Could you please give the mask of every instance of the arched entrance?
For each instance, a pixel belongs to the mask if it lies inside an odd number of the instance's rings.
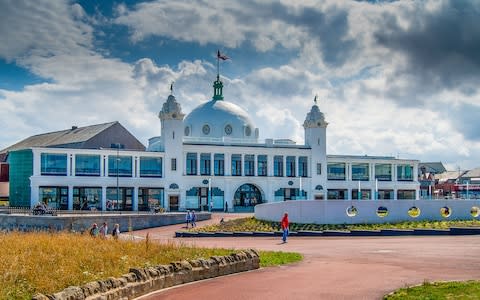
[[[234,206],[236,211],[243,210],[252,210],[255,205],[263,202],[262,194],[260,190],[256,186],[252,184],[242,184],[236,191],[234,195]]]

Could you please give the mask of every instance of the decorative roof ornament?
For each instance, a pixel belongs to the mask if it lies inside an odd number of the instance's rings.
[[[321,127],[325,128],[328,124],[325,120],[324,114],[321,112],[317,104],[318,100],[318,95],[315,95],[314,100],[314,104],[311,109],[311,110],[307,115],[303,125],[305,129],[306,128],[316,128]]]
[[[222,54],[218,49],[217,52],[217,76],[216,80],[213,85],[214,89],[214,93],[213,100],[223,100],[223,84],[220,80],[219,69],[219,61],[222,60],[224,61],[230,59],[229,57],[224,54]]]
[[[182,112],[180,104],[176,101],[176,99],[173,95],[173,88],[174,82],[172,82],[170,86],[170,94],[167,99],[167,101],[163,104],[162,109],[159,113],[158,117],[162,120],[171,119],[183,120],[185,114]]]

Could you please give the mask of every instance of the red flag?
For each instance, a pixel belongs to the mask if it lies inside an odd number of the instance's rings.
[[[217,54],[217,58],[222,60],[226,60],[230,58],[229,57],[223,54],[222,55],[218,49]]]

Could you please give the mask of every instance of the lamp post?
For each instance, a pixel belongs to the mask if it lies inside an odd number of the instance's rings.
[[[119,159],[119,151],[120,145],[118,142],[116,145],[117,150],[116,157],[116,187],[117,191],[116,195],[117,209],[119,209]]]
[[[211,206],[212,206],[210,202],[212,201],[211,196],[211,178],[209,178],[208,181],[208,194],[207,199],[208,211],[211,212]]]

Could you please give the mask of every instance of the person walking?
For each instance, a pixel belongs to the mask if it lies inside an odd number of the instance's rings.
[[[191,220],[192,228],[195,227],[196,227],[196,218],[195,211],[192,210],[191,215]]]
[[[120,232],[119,226],[118,222],[117,224],[115,224],[113,229],[112,232],[112,237],[116,240],[118,240]]]
[[[191,214],[189,210],[187,210],[186,217],[185,216],[186,220],[186,227],[188,230],[189,226],[189,225],[191,221]]]
[[[225,201],[225,212],[228,212],[228,203],[229,202]]]
[[[287,242],[287,237],[289,233],[289,225],[288,214],[289,213],[285,212],[283,217],[281,221],[281,228],[283,232],[282,239],[284,244],[285,243]]]
[[[93,224],[90,230],[89,229],[90,236],[95,237],[97,237],[99,233],[99,231],[98,227],[96,223],[93,223]]]
[[[99,232],[101,238],[105,239],[107,238],[108,230],[108,226],[106,222],[103,222],[102,226],[100,227]]]

